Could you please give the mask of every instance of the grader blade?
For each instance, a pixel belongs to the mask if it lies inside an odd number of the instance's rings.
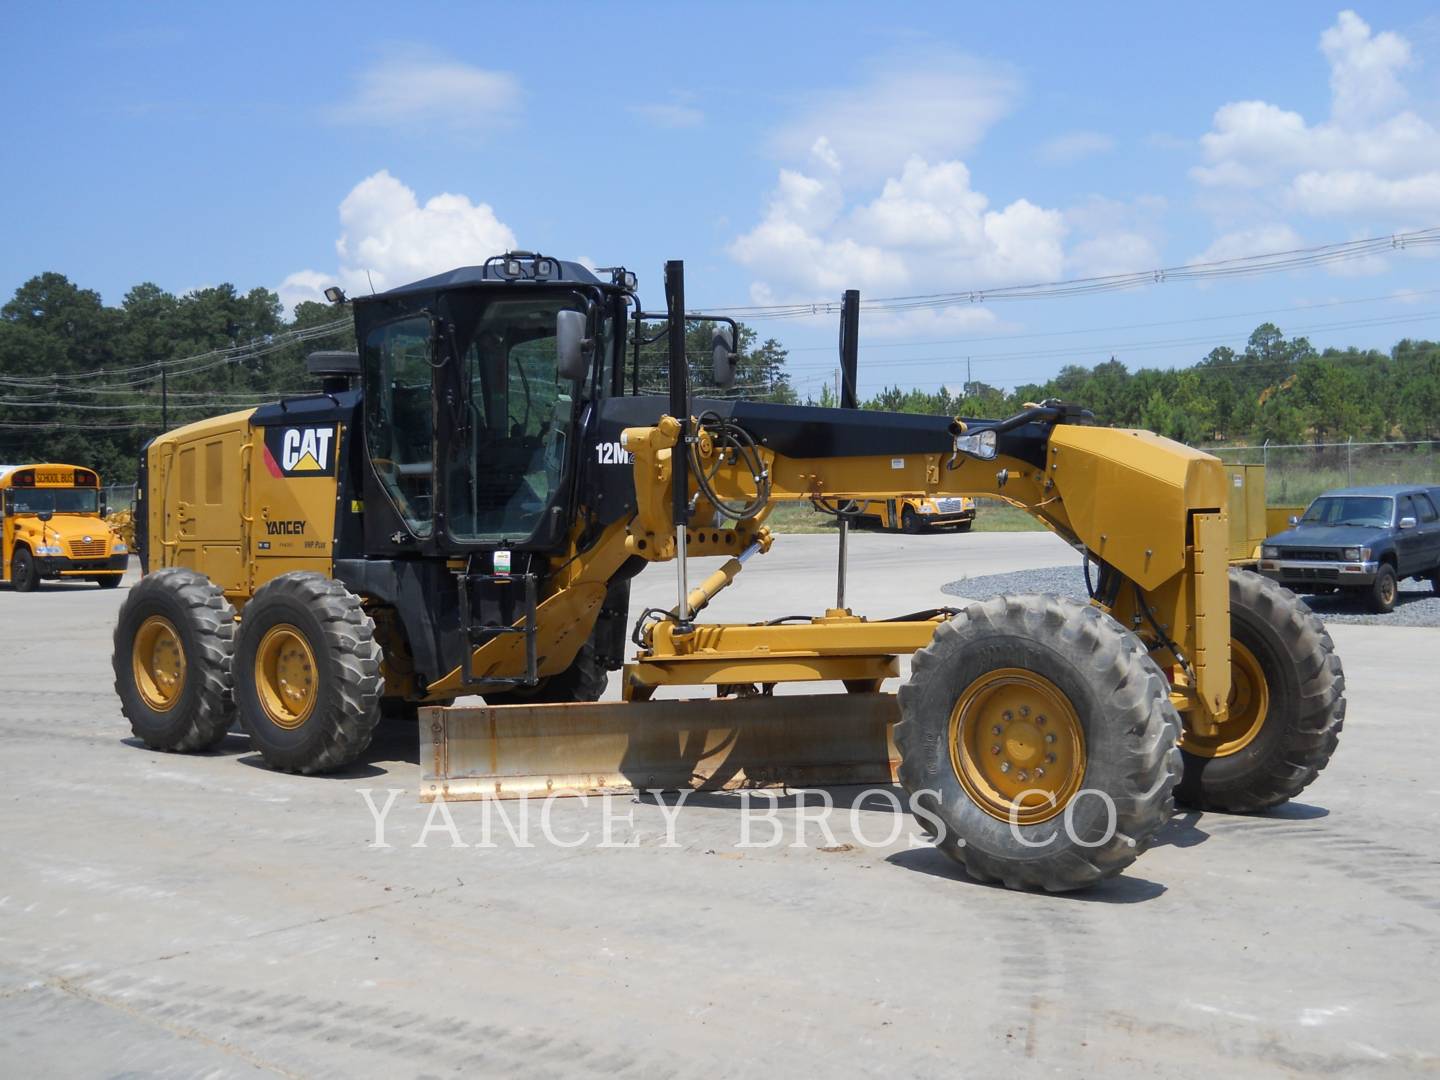
[[[420,716],[421,800],[426,801],[609,793],[642,790],[725,790],[757,787],[893,783],[898,756],[890,734],[899,712],[894,694],[862,693],[818,696],[767,696],[702,700],[424,708]]]

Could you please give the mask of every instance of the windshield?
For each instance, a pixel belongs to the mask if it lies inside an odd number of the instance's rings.
[[[1312,525],[1346,525],[1384,527],[1390,526],[1393,509],[1393,501],[1390,497],[1367,496],[1332,496],[1318,498],[1306,511],[1301,520],[1301,524]]]
[[[97,514],[99,509],[99,492],[93,489],[11,489],[8,499],[9,512],[13,514],[39,513],[46,512],[64,514]]]
[[[562,493],[568,441],[575,412],[575,382],[561,377],[557,369],[556,315],[560,310],[584,310],[583,300],[572,293],[552,293],[501,299],[454,299],[455,350],[462,360],[458,368],[459,396],[452,419],[456,435],[450,443],[450,463],[445,472],[447,487],[447,524],[452,537],[469,541],[522,541],[534,534],[545,512]]]

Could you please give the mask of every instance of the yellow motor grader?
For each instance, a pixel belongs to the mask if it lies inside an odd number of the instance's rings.
[[[1125,868],[1166,824],[1176,798],[1198,807],[1250,811],[1284,802],[1311,782],[1334,750],[1344,711],[1342,668],[1323,626],[1292,593],[1228,563],[1227,477],[1217,459],[1146,432],[1095,427],[1083,408],[1048,400],[1001,421],[691,398],[685,332],[708,317],[686,311],[682,264],[666,264],[664,312],[642,312],[632,272],[596,270],[534,253],[513,253],[352,302],[359,353],[311,355],[320,392],[186,426],[155,439],[143,451],[135,525],[146,574],[126,599],[115,634],[116,689],[136,735],[153,748],[197,752],[217,745],[236,719],[271,768],[309,773],[343,768],[363,753],[382,717],[417,718],[425,800],[628,790],[899,781],[927,832],[975,878],[1053,890],[1080,888]],[[1074,546],[1086,567],[1090,601],[1023,595],[881,619],[853,612],[844,601],[846,524],[867,501],[985,496],[1021,506]],[[704,607],[773,543],[765,518],[785,500],[808,502],[839,517],[837,603],[811,618],[754,624],[707,623]],[[631,614],[630,580],[657,560],[676,566],[675,605]],[[669,352],[669,397],[638,394],[641,344],[665,337]],[[735,376],[734,323],[712,317],[715,378],[722,387]],[[841,359],[854,386],[859,295],[846,294]],[[771,692],[779,685],[810,682],[844,690],[822,695]],[[715,555],[726,561],[691,587],[691,560]],[[883,690],[913,653],[911,676],[896,695]],[[618,670],[622,701],[597,701]],[[462,695],[482,695],[485,706],[453,706]]]

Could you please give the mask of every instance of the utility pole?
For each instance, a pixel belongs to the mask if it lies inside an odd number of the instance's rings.
[[[162,430],[168,432],[170,428],[168,421],[168,369],[162,367],[161,381],[162,385]]]

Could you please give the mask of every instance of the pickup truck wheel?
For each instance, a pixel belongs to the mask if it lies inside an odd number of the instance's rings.
[[[1290,591],[1252,571],[1230,570],[1232,654],[1231,716],[1216,734],[1201,736],[1187,729],[1180,741],[1185,770],[1176,793],[1177,801],[1200,809],[1245,812],[1259,811],[1291,799],[1312,782],[1328,762],[1337,745],[1345,711],[1343,669],[1323,623]]]
[[[1382,563],[1378,569],[1373,583],[1365,594],[1368,609],[1373,612],[1383,614],[1391,612],[1395,606],[1398,590],[1398,584],[1394,568],[1389,563]]]
[[[1137,637],[1095,607],[1053,595],[1000,597],[970,606],[936,629],[931,644],[915,654],[911,678],[899,691],[901,718],[895,729],[900,782],[910,794],[922,828],[975,879],[1055,892],[1086,887],[1122,871],[1143,851],[1172,815],[1172,792],[1179,775],[1178,716],[1170,700],[1168,683]]]

